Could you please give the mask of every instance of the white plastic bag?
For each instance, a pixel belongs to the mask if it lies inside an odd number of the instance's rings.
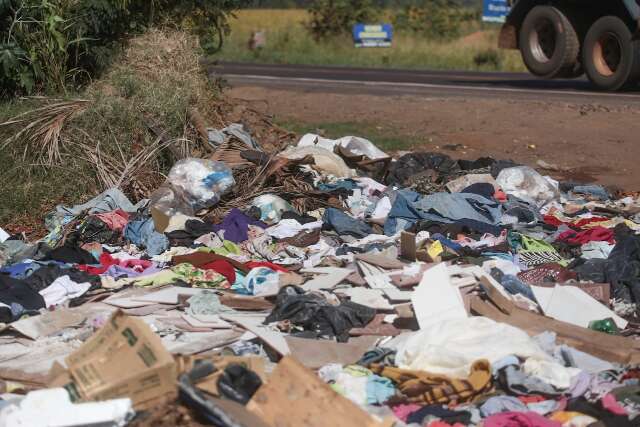
[[[285,200],[278,196],[270,194],[266,194],[257,197],[251,202],[251,206],[254,206],[260,209],[260,220],[269,225],[277,223],[280,221],[283,213],[289,211],[294,211],[294,208]]]
[[[170,217],[179,214],[194,216],[198,210],[210,207],[218,203],[221,197],[230,190],[235,183],[231,169],[221,162],[204,159],[188,158],[179,161],[172,167],[165,182],[151,196],[150,208],[154,221],[156,230],[160,232],[164,231],[168,225]]]
[[[535,170],[526,166],[519,166],[503,169],[496,179],[497,183],[505,193],[512,195],[535,204],[540,207],[560,196],[557,188]]]

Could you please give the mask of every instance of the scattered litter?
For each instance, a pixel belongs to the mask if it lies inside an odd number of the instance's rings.
[[[196,420],[222,426],[263,427],[395,426],[540,425],[631,425],[640,418],[640,317],[640,199],[636,193],[621,193],[595,184],[557,181],[528,167],[487,157],[458,161],[443,153],[410,152],[394,160],[367,139],[351,136],[334,140],[307,133],[295,146],[269,152],[238,123],[223,129],[198,131],[216,149],[210,159],[186,158],[177,162],[151,199],[132,203],[118,188],[109,189],[83,205],[59,206],[45,218],[50,234],[36,243],[0,230],[0,388],[0,426],[102,426],[149,425],[170,412],[187,425]],[[559,166],[539,161],[542,171],[564,171]]]

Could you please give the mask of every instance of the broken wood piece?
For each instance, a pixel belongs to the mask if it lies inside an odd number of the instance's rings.
[[[548,331],[555,332],[558,341],[595,356],[614,363],[638,363],[640,359],[640,343],[628,338],[606,334],[559,321],[515,307],[510,315],[505,314],[490,302],[482,300],[479,296],[473,296],[471,300],[471,310],[476,314],[490,318],[496,321],[506,323],[519,328],[525,331],[532,336]]]
[[[219,297],[220,302],[226,306],[232,308],[239,310],[254,310],[256,311],[271,310],[274,305],[263,297],[255,296],[247,296],[225,293]]]
[[[418,249],[416,239],[416,235],[402,230],[400,238],[400,257],[409,261],[420,261],[430,263],[440,260],[435,260],[428,254],[427,250],[423,249]]]
[[[345,365],[356,363],[366,351],[373,347],[379,336],[364,336],[352,338],[346,343],[341,343],[331,340],[321,340],[292,337],[288,335],[285,339],[291,351],[291,356],[295,358],[308,368],[313,369],[318,369],[327,364],[334,363]]]
[[[290,350],[285,339],[283,334],[268,327],[262,324],[265,317],[266,316],[254,317],[243,315],[237,315],[221,314],[220,317],[224,320],[237,324],[256,335],[266,344],[281,355],[284,356],[290,354]]]
[[[329,267],[317,267],[315,268],[307,268],[300,270],[303,273],[319,274],[317,276],[303,284],[302,287],[305,291],[315,291],[323,289],[330,289],[336,286],[342,282],[354,272],[349,269]]]
[[[516,307],[514,303],[501,292],[485,274],[480,278],[480,282],[483,284],[488,296],[500,310],[506,314],[511,314]]]

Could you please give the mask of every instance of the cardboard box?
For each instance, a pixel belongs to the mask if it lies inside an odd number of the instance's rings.
[[[176,380],[176,367],[172,356],[164,347],[160,339],[143,320],[128,316],[118,309],[112,316],[109,321],[79,348],[65,359],[67,370],[62,372],[58,366],[52,369],[52,386],[62,386],[66,388],[73,401],[81,401],[104,400],[125,397],[131,398],[137,410],[150,406],[160,398],[175,397],[177,393]]]

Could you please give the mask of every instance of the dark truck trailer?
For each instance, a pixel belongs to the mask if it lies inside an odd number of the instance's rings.
[[[640,0],[510,0],[511,10],[501,30],[499,41],[499,47],[520,50],[525,65],[532,74],[545,78],[575,78],[585,74],[594,85],[600,89],[613,91],[636,85],[640,79]]]

